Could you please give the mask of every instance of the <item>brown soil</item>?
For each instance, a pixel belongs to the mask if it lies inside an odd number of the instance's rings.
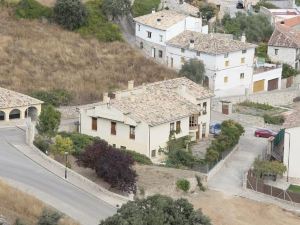
[[[73,104],[77,104],[88,103],[99,100],[103,92],[111,91],[122,88],[126,88],[128,80],[135,80],[135,84],[139,84],[161,80],[168,78],[176,77],[177,73],[146,58],[137,50],[131,48],[128,44],[119,42],[107,43],[101,43],[94,39],[85,39],[75,32],[68,32],[55,25],[51,25],[46,22],[33,21],[27,20],[17,20],[13,18],[11,10],[4,8],[0,8],[0,86],[25,93],[29,93],[35,90],[46,90],[56,88],[65,89],[73,93],[74,99]]]

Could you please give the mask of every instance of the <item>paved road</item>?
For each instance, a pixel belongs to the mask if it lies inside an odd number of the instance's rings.
[[[84,225],[96,225],[100,220],[112,215],[116,212],[115,208],[95,197],[77,188],[60,178],[44,169],[26,157],[21,153],[11,146],[8,142],[15,144],[23,144],[25,140],[24,133],[23,131],[17,128],[2,128],[0,131],[0,178],[7,180],[24,190],[34,195],[45,202],[72,217]]]

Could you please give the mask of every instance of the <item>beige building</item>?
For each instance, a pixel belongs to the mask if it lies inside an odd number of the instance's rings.
[[[25,119],[28,115],[32,120],[36,120],[41,111],[41,105],[43,102],[39,100],[23,94],[13,91],[2,88],[0,88],[0,125],[5,123],[9,123],[19,121]]]
[[[209,90],[197,84],[186,78],[177,78],[169,80],[134,87],[133,81],[128,82],[128,90],[119,91],[114,93],[115,97],[111,99],[105,94],[102,102],[84,107],[80,108],[80,132],[88,135],[97,136],[105,140],[110,144],[118,148],[133,150],[147,156],[153,161],[161,161],[163,157],[160,149],[166,148],[171,133],[174,133],[176,138],[189,136],[194,140],[199,140],[208,136],[210,119],[210,102],[213,95]]]

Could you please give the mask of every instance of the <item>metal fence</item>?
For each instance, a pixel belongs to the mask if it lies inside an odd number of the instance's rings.
[[[246,187],[255,191],[281,199],[287,201],[295,203],[300,203],[300,193],[297,193],[286,190],[281,189],[264,183],[263,179],[257,178],[254,174],[252,170],[249,170],[247,174],[247,183]]]

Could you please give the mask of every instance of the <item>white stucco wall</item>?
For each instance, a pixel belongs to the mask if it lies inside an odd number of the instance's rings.
[[[278,78],[278,89],[281,89],[281,83],[282,85],[281,79],[282,71],[282,67],[278,67],[264,72],[254,74],[253,77],[253,84],[255,81],[264,80],[264,91],[267,91],[268,89],[268,81],[274,79]]]
[[[272,62],[277,62],[286,63],[290,65],[294,68],[295,68],[296,58],[296,51],[298,51],[294,48],[288,48],[280,47],[268,46],[268,55],[270,58]],[[276,56],[275,52],[275,49],[278,49],[278,53]]]
[[[150,42],[164,46],[165,46],[166,36],[166,31],[162,30],[161,30],[144,25],[137,23],[136,24],[136,36]],[[148,38],[148,31],[151,32],[151,38]],[[163,37],[162,41],[160,41],[160,35],[164,36]]]
[[[298,127],[294,128],[286,129],[284,145],[284,163],[286,166],[288,170],[286,174],[288,177],[293,178],[300,179],[300,131],[300,127]]]

